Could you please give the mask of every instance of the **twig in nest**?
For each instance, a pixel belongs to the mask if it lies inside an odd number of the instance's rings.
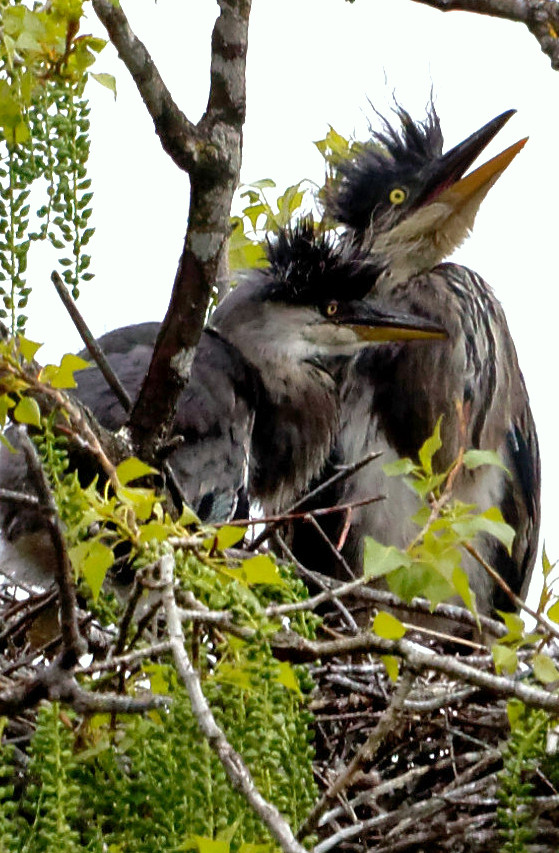
[[[346,466],[324,482],[286,509],[286,515],[292,514],[305,505],[308,501],[312,500],[324,491],[333,485],[348,478],[382,455],[379,451],[375,451],[368,454],[356,463]],[[255,550],[266,541],[274,530],[283,519],[279,521],[275,521],[260,534],[250,545],[250,550]],[[373,500],[383,500],[384,496],[378,496]]]
[[[33,495],[8,489],[2,488],[0,490],[0,501],[5,501],[9,503],[18,503],[24,506],[40,509],[41,507],[40,503],[37,497]]]
[[[501,697],[516,697],[530,707],[542,708],[555,714],[559,713],[559,697],[537,686],[503,676],[481,671],[450,655],[440,654],[417,643],[406,639],[388,640],[367,632],[363,632],[357,635],[323,642],[308,640],[293,632],[285,632],[274,636],[271,643],[275,653],[282,654],[284,659],[299,663],[358,652],[373,651],[382,654],[390,654],[403,658],[410,669],[416,672],[429,670],[445,674],[451,678],[489,690],[493,695]]]
[[[405,701],[413,685],[414,677],[410,671],[405,670],[402,675],[398,686],[389,705],[386,709],[375,727],[370,733],[366,741],[360,748],[348,765],[338,776],[309,814],[297,834],[298,839],[303,839],[313,832],[319,824],[322,815],[329,805],[345,788],[349,787],[356,773],[368,762],[373,760],[380,747],[388,735],[396,726],[403,709]]]
[[[342,601],[328,590],[327,586],[326,579],[317,573],[312,573],[314,582],[325,591],[321,594],[326,596],[326,600],[330,601],[339,611],[344,621],[350,630],[357,632],[359,630],[356,622],[348,609]],[[275,539],[289,561],[293,563],[297,568],[302,577],[308,579],[311,573],[300,563],[279,534],[274,532]]]

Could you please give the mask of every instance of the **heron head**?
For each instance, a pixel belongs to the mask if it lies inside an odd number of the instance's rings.
[[[293,228],[282,231],[268,246],[270,266],[245,283],[226,301],[236,310],[229,310],[224,302],[214,316],[217,322],[245,353],[251,353],[250,360],[261,364],[266,361],[312,362],[322,357],[349,356],[366,347],[382,342],[423,339],[440,339],[447,336],[441,326],[421,317],[375,304],[368,296],[384,267],[358,247],[346,246],[317,231],[311,218],[305,218]]]
[[[522,139],[466,176],[467,170],[514,113],[511,109],[496,117],[445,154],[438,116],[432,106],[424,123],[415,123],[401,107],[396,110],[401,126],[397,130],[384,120],[384,131],[374,134],[370,142],[357,147],[348,160],[340,164],[337,176],[328,191],[327,210],[331,216],[350,227],[356,240],[384,259],[386,265],[401,278],[429,269],[450,255],[465,239],[472,227],[478,210],[487,193],[524,145],[527,139]]]

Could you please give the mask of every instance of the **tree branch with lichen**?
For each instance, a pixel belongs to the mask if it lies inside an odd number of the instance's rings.
[[[537,40],[541,49],[550,59],[553,70],[559,70],[559,3],[554,0],[414,0],[414,2],[432,7],[443,12],[456,11],[470,12],[488,16],[496,17],[514,22],[523,23]]]
[[[226,263],[231,203],[240,176],[242,131],[245,116],[246,96],[245,76],[250,0],[219,0],[220,11],[213,30],[212,39],[209,97],[204,115],[196,126],[187,119],[174,102],[144,45],[132,32],[122,8],[106,0],[93,0],[93,6],[135,82],[154,124],[164,149],[190,178],[190,204],[188,225],[168,310],[162,324],[149,370],[130,417],[131,434],[140,456],[149,462],[155,462],[159,441],[168,433],[178,397],[187,381],[194,351],[204,325],[208,303],[220,272]]]

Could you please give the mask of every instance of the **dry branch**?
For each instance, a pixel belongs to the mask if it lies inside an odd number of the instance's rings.
[[[93,0],[93,6],[135,82],[154,123],[163,147],[181,169],[188,172],[190,179],[190,203],[188,227],[168,309],[159,333],[149,370],[130,417],[131,435],[140,457],[155,464],[159,446],[170,428],[178,397],[187,382],[193,357],[205,320],[208,303],[219,274],[225,267],[232,197],[239,181],[241,158],[241,137],[245,114],[245,73],[250,0],[219,0],[220,11],[213,30],[210,75],[210,90],[206,111],[197,126],[191,123],[177,107],[143,44],[132,32],[122,8],[106,0]]]
[[[77,605],[73,572],[57,510],[51,491],[36,450],[23,427],[16,427],[31,481],[38,495],[39,501],[44,510],[45,521],[55,554],[54,577],[57,586],[60,615],[60,623],[63,645],[62,665],[69,669],[76,664],[80,656],[86,649],[86,644],[80,634],[77,615]]]
[[[267,827],[282,849],[288,853],[304,853],[304,848],[298,844],[289,827],[276,808],[265,800],[256,788],[249,771],[241,757],[228,742],[223,732],[218,726],[200,686],[200,682],[185,649],[185,639],[182,628],[180,614],[174,595],[174,561],[171,555],[164,555],[160,560],[161,578],[164,585],[162,594],[166,613],[167,631],[177,670],[189,694],[193,711],[201,731],[220,760],[234,788],[242,794]]]
[[[454,11],[460,11],[471,12],[504,19],[514,22],[523,23],[537,40],[541,49],[550,59],[553,70],[559,70],[559,4],[554,0],[413,0],[415,2],[430,6],[443,12]]]

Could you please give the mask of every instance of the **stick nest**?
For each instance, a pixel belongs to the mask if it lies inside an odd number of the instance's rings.
[[[559,849],[559,796],[543,761],[521,771],[522,783],[530,783],[530,795],[514,804],[503,802],[501,777],[510,731],[506,700],[472,686],[455,682],[440,674],[428,673],[415,677],[394,726],[379,744],[372,760],[365,760],[345,789],[330,805],[320,821],[318,853],[326,853],[330,850],[387,853],[427,850],[431,853],[496,853],[501,850],[537,853],[552,853]],[[357,659],[334,660],[313,669],[317,687],[311,706],[316,718],[316,775],[324,792],[347,766],[385,716],[394,700],[395,687],[379,658],[361,656]],[[529,827],[527,846],[505,846],[509,837],[502,832],[507,810]],[[495,672],[490,653],[464,655],[467,664]],[[558,767],[558,758],[549,755],[550,767]],[[526,666],[520,677],[530,676]]]

